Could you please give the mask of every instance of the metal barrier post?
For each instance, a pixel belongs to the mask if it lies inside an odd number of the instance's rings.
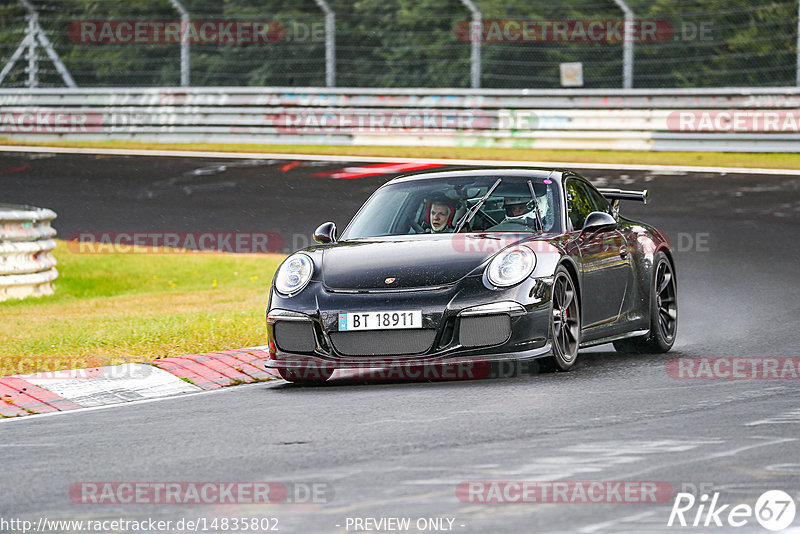
[[[335,12],[331,9],[326,0],[314,0],[325,14],[325,46],[326,68],[326,87],[335,87],[335,65],[336,61],[335,56]]]
[[[38,59],[36,41],[35,37],[36,33],[36,17],[35,13],[29,13],[27,16],[28,22],[26,39],[28,42],[27,55],[28,65],[26,70],[28,74],[27,87],[34,88],[38,86]]]
[[[181,19],[181,86],[186,87],[190,86],[190,54],[189,31],[190,17],[188,12],[179,0],[170,0],[173,7],[179,12]]]
[[[19,0],[27,12],[28,26],[25,37],[4,67],[0,73],[0,85],[24,52],[28,50],[28,66],[27,71],[29,76],[27,86],[32,87],[38,86],[38,71],[37,40],[53,63],[67,87],[76,88],[76,84],[55,50],[52,44],[45,34],[38,22],[38,14],[29,0]]]
[[[624,12],[625,18],[625,25],[623,49],[623,88],[628,89],[633,88],[633,67],[634,57],[633,53],[634,35],[634,13],[624,0],[614,0],[615,4]]]
[[[472,0],[461,0],[462,4],[470,10],[472,17],[470,25],[471,59],[471,88],[480,88],[481,84],[481,40],[483,36],[482,27],[482,13]]]

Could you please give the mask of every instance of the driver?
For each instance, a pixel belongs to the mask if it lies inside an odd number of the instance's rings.
[[[456,202],[442,193],[436,193],[426,200],[426,223],[432,233],[453,232],[453,220],[456,209]]]
[[[536,211],[537,204],[539,211],[539,215],[543,225],[547,214],[548,202],[546,197],[538,197],[536,203],[532,200],[530,196],[525,197],[506,197],[504,200],[504,206],[506,214],[504,221],[515,222],[528,226],[535,227],[537,218]]]

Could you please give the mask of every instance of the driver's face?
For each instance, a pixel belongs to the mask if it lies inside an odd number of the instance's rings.
[[[509,208],[512,215],[513,216],[519,216],[525,213],[526,209],[526,204],[516,204],[509,206]]]
[[[447,222],[450,212],[451,208],[445,205],[433,204],[430,209],[430,218],[432,227],[437,230],[441,230]]]

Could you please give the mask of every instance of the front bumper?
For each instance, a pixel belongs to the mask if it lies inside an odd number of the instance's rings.
[[[313,282],[300,294],[287,298],[272,291],[267,316],[267,332],[271,358],[267,367],[279,369],[307,369],[316,367],[325,369],[376,368],[438,364],[450,365],[533,359],[550,353],[551,297],[552,279],[530,279],[511,289],[488,290],[479,277],[469,277],[452,286],[415,291],[383,291],[356,293],[339,292],[326,288],[319,282]],[[422,309],[423,329],[432,333],[433,341],[429,348],[420,353],[408,354],[372,354],[354,355],[341,353],[331,335],[338,332],[338,316],[340,312],[386,311]],[[460,329],[465,318],[506,317],[511,326],[503,341],[495,340],[484,346],[463,346]],[[286,324],[305,325],[313,337],[308,339],[308,350],[284,350],[275,337],[275,329],[282,321]]]

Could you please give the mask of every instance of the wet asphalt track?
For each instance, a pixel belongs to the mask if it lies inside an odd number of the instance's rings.
[[[583,352],[573,372],[465,382],[380,382],[335,379],[324,387],[306,388],[278,382],[238,387],[214,393],[0,424],[0,517],[89,519],[277,516],[281,532],[344,532],[347,517],[452,517],[454,532],[645,532],[690,530],[665,527],[673,501],[655,504],[480,504],[459,502],[454,489],[463,480],[664,481],[677,490],[684,485],[714,485],[722,503],[753,502],[764,490],[781,489],[800,500],[800,383],[796,380],[675,380],[666,373],[666,360],[678,356],[800,356],[800,267],[800,181],[799,177],[590,171],[583,173],[599,185],[651,189],[652,205],[623,204],[624,214],[652,223],[667,232],[676,247],[680,315],[677,345],[667,356],[620,356],[607,345]],[[0,155],[0,201],[49,207],[60,213],[55,225],[62,237],[79,231],[275,231],[300,245],[318,223],[331,219],[343,226],[368,194],[390,176],[339,180],[312,175],[348,166],[340,164],[304,164],[282,171],[286,163],[170,158],[16,155]],[[326,483],[331,490],[329,502],[305,505],[76,505],[68,497],[69,485],[82,481],[263,481]],[[753,520],[736,532],[767,532]],[[732,529],[708,527],[697,531],[727,532]]]

